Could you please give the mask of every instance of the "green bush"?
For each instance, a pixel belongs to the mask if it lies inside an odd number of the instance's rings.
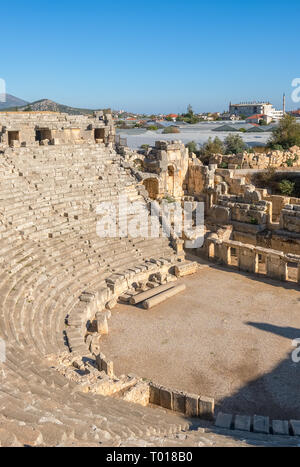
[[[300,126],[297,122],[296,118],[290,115],[286,115],[279,123],[277,127],[273,129],[273,134],[268,144],[273,149],[279,145],[284,149],[288,149],[295,145],[300,147]]]
[[[203,145],[199,152],[200,159],[205,163],[208,163],[211,156],[217,154],[224,154],[224,145],[222,141],[217,137],[213,140],[210,137],[207,142]]]
[[[162,133],[163,134],[171,134],[180,133],[180,129],[179,128],[174,126],[170,126],[170,127],[165,128]]]
[[[286,179],[279,182],[279,188],[283,196],[290,196],[293,194],[295,187],[295,183],[294,183],[289,180],[286,180]]]
[[[193,153],[197,154],[198,150],[197,143],[194,141],[192,141],[188,143],[184,146],[189,150],[189,154]]]
[[[241,153],[246,150],[247,146],[240,135],[234,134],[229,134],[225,140],[225,153],[228,154],[237,154]]]
[[[156,131],[160,128],[154,125],[150,125],[146,127],[148,131],[149,130],[152,131]]]

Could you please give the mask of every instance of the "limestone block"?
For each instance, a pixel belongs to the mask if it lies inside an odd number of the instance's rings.
[[[280,254],[278,255],[268,253],[266,260],[267,274],[267,276],[273,279],[282,281],[286,281],[287,279],[288,271],[287,266],[287,262],[282,258]]]
[[[108,326],[107,317],[102,313],[97,313],[96,318],[96,332],[102,335],[108,335]]]
[[[247,431],[249,432],[251,428],[251,418],[250,416],[240,415],[236,415],[234,425],[235,430],[243,431]]]
[[[166,409],[173,410],[173,395],[172,391],[166,388],[162,387],[160,387],[160,403],[159,405]]]
[[[177,278],[180,277],[182,277],[194,274],[198,271],[198,264],[195,262],[190,262],[188,263],[184,263],[175,266],[175,274]]]
[[[273,434],[276,435],[289,435],[289,425],[288,421],[277,420],[273,420],[272,422],[272,426]]]
[[[290,423],[293,435],[296,436],[300,436],[300,421],[292,420],[291,419]]]
[[[231,414],[225,414],[221,412],[219,413],[218,414],[217,419],[215,423],[215,426],[221,428],[227,429],[231,429],[233,420],[233,415]]]
[[[243,271],[255,273],[256,271],[256,254],[254,250],[254,248],[249,247],[245,248],[241,247],[239,250],[239,269]]]
[[[255,415],[253,421],[253,431],[256,433],[269,434],[270,430],[270,421],[269,417],[259,416]]]
[[[150,399],[150,391],[149,384],[141,382],[139,382],[134,386],[127,391],[123,397],[123,400],[134,403],[144,406],[148,406]]]
[[[190,417],[198,417],[199,411],[199,396],[197,395],[190,394],[186,394],[185,401],[185,414]]]
[[[158,405],[159,407],[160,403],[160,386],[155,383],[151,382],[150,382],[149,386],[150,394],[150,399],[149,399],[151,404]]]
[[[184,393],[182,392],[177,391],[173,391],[173,410],[180,413],[185,413],[186,401],[186,397]]]
[[[113,362],[108,360],[105,357],[102,361],[102,371],[104,371],[107,375],[108,377],[113,378],[114,376]]]
[[[231,212],[230,208],[224,207],[218,205],[214,205],[211,209],[210,211],[210,215],[214,223],[222,225],[223,224],[225,225],[230,224],[231,216]]]
[[[214,399],[209,397],[201,396],[199,399],[199,406],[198,410],[199,416],[201,419],[210,420],[214,420],[214,417],[215,403]]]
[[[113,299],[106,304],[106,309],[111,310],[112,310],[116,307],[117,303],[117,299],[115,298]]]

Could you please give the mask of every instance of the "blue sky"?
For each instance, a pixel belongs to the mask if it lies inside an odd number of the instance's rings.
[[[1,6],[1,33],[2,41],[0,67],[0,77],[6,80],[7,92],[30,101],[47,98],[66,104],[80,107],[124,109],[135,112],[181,112],[190,102],[196,111],[224,111],[230,101],[270,99],[277,107],[282,105],[282,95],[285,90],[289,109],[298,107],[290,100],[292,79],[300,77],[299,55],[300,49],[299,23],[300,11],[300,0],[252,0],[246,3],[239,0],[216,0],[212,1],[192,0],[113,0],[91,0],[87,2],[74,0],[49,1],[17,0],[13,2],[3,2]]]

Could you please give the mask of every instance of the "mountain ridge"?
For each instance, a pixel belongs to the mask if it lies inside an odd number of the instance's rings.
[[[41,111],[56,112],[66,113],[70,115],[92,115],[96,109],[92,109],[78,108],[60,104],[56,102],[46,98],[35,101],[31,103],[28,102],[13,96],[12,97],[17,101],[21,101],[20,105],[13,104],[8,106],[7,107],[7,103],[0,103],[0,110],[3,111],[7,110],[11,111],[13,107],[15,111],[32,111],[37,112]],[[98,110],[103,110],[102,108]]]

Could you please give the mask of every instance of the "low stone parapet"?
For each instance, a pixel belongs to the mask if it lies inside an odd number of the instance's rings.
[[[300,283],[300,256],[296,255],[290,255],[276,250],[268,249],[229,240],[227,241],[223,241],[211,238],[206,241],[208,259],[212,260],[216,260],[228,266],[236,266],[239,270],[255,274],[261,274],[260,268],[260,264],[265,265],[265,275],[270,278],[281,281],[288,281],[289,279],[288,265],[292,263],[297,267],[297,276],[296,280],[299,285]]]
[[[280,436],[300,436],[300,421],[292,420],[270,420],[269,416],[247,415],[236,415],[219,412],[216,418],[215,425],[216,427],[228,430],[233,430],[243,432],[251,432],[259,434],[269,435],[270,434]]]
[[[191,394],[168,388],[157,384],[151,381],[150,386],[150,403],[156,405],[160,406],[166,409],[184,414],[189,417],[197,417],[206,420],[214,420],[214,415],[215,403],[213,398]]]

